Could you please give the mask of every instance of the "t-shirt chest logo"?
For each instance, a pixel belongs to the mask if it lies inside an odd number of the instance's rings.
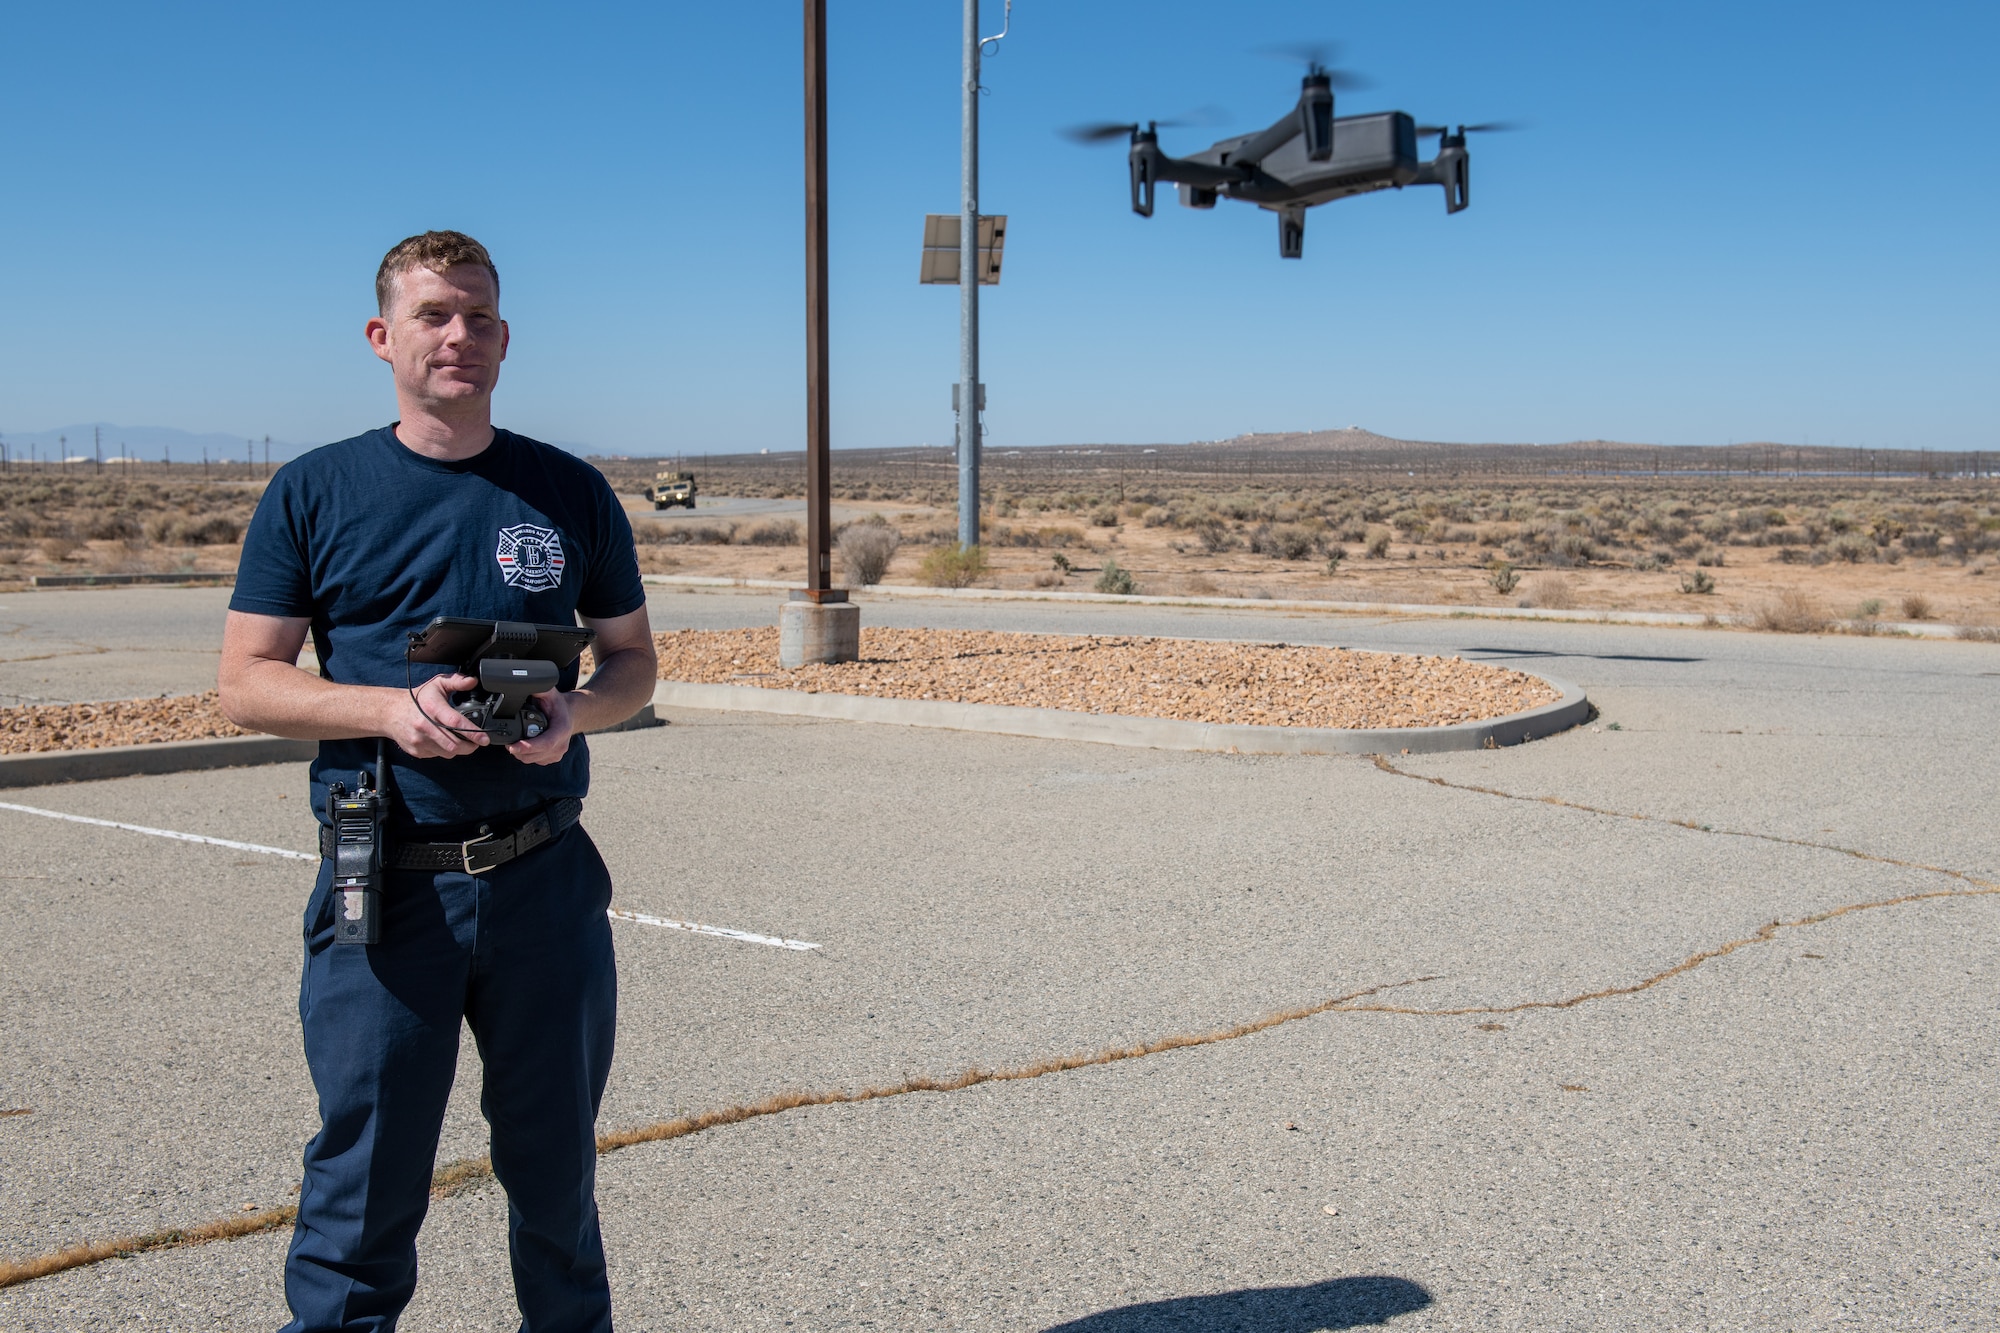
[[[499,530],[496,557],[506,584],[532,592],[551,589],[560,586],[565,560],[559,535],[555,530],[530,524],[521,524]]]

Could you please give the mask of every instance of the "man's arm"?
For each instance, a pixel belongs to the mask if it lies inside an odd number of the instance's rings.
[[[233,722],[245,728],[297,739],[341,739],[385,735],[413,758],[451,757],[469,754],[488,740],[483,733],[461,734],[430,720],[438,717],[455,726],[462,721],[445,696],[449,690],[469,689],[478,683],[472,677],[436,676],[417,687],[415,702],[406,689],[337,684],[300,669],[296,664],[311,624],[306,618],[285,618],[230,611],[225,624],[218,684],[223,712]]]
[[[597,632],[592,647],[597,669],[575,692],[552,692],[534,696],[549,717],[549,727],[541,736],[508,746],[509,752],[526,763],[551,764],[563,758],[574,735],[613,726],[631,716],[652,699],[657,683],[657,659],[647,611],[644,605],[627,615],[602,620],[582,617],[583,623]]]

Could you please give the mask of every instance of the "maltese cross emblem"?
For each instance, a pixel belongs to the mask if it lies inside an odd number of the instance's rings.
[[[558,532],[527,523],[499,530],[496,558],[507,584],[532,592],[551,589],[560,586],[565,560]]]

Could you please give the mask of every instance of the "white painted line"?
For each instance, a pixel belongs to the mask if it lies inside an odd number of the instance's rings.
[[[819,950],[820,944],[758,934],[733,929],[659,917],[643,913],[609,908],[606,914],[612,919],[766,945],[791,950]]]
[[[319,861],[319,855],[238,841],[107,820],[4,802],[0,802],[0,809],[8,810],[77,823],[112,828],[171,839],[307,861]]]
[[[239,841],[113,821],[0,801],[1,809],[94,826],[105,827],[182,841],[306,861],[319,861],[318,855]],[[819,944],[609,908],[607,916],[613,919],[799,951],[821,949]]]

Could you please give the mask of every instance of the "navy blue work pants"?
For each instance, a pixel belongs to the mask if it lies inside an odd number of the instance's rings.
[[[610,1330],[609,1289],[594,1197],[595,1121],[613,1052],[617,982],[607,908],[612,890],[604,864],[581,826],[524,856],[480,875],[396,871],[384,876],[382,942],[372,946],[334,945],[330,863],[323,862],[305,918],[306,952],[300,1002],[306,1056],[318,1095],[323,1127],[306,1148],[298,1218],[286,1266],[285,1289],[294,1318],[284,1333],[393,1330],[416,1285],[416,1236],[426,1211],[442,1121],[455,1072],[462,1019],[474,1035],[483,1064],[482,1110],[489,1125],[493,1169],[509,1200],[509,1241],[516,1295],[526,1333]]]

